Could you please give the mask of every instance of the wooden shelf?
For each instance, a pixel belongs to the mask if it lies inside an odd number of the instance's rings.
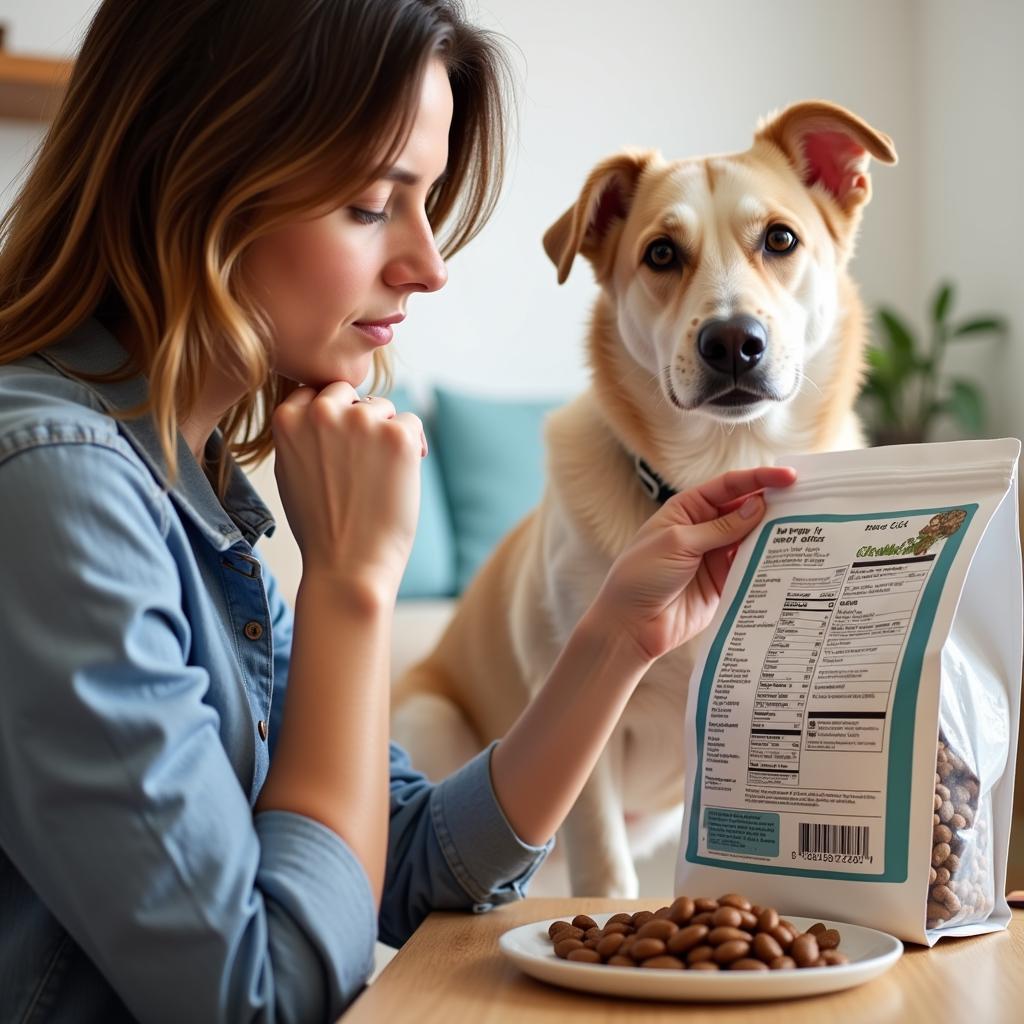
[[[54,115],[61,101],[74,61],[43,57],[15,56],[0,50],[0,119],[5,118],[32,121],[47,121]]]

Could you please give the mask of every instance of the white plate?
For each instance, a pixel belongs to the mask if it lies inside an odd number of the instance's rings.
[[[815,918],[787,916],[799,928],[806,929],[820,920],[841,932],[840,950],[849,957],[850,963],[822,968],[764,972],[649,970],[575,962],[557,958],[547,931],[554,918],[511,929],[500,936],[500,948],[523,972],[548,983],[593,993],[637,998],[682,1001],[758,1001],[807,996],[843,990],[871,980],[888,970],[902,956],[903,943],[889,934],[869,928]],[[613,914],[590,915],[598,925],[603,925]]]

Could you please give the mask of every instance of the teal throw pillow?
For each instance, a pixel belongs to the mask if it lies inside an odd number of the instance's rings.
[[[456,586],[460,593],[504,534],[538,503],[543,493],[545,473],[543,419],[549,412],[563,403],[559,400],[516,400],[475,396],[438,387],[433,422],[455,536]]]

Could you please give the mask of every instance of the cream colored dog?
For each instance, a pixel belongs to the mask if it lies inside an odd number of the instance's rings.
[[[858,447],[864,442],[853,408],[861,381],[866,338],[861,304],[847,270],[862,209],[870,197],[869,160],[897,161],[891,140],[848,111],[823,101],[794,105],[761,124],[745,153],[665,162],[657,153],[627,150],[605,160],[592,171],[576,203],[546,232],[544,246],[564,282],[578,252],[591,261],[600,287],[587,340],[593,385],[547,420],[548,482],[541,504],[504,539],[469,587],[436,650],[397,682],[393,735],[432,778],[443,777],[492,739],[502,736],[542,683],[575,623],[595,595],[611,563],[665,496],[731,469],[772,463],[793,453]],[[573,894],[628,897],[638,894],[634,860],[678,832],[684,793],[683,719],[694,649],[690,643],[657,661],[639,685],[563,829]]]

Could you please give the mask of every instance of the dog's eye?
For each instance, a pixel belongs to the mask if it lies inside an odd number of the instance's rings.
[[[680,261],[679,253],[674,243],[666,237],[653,240],[646,248],[643,259],[645,263],[655,271],[663,271],[671,269],[679,265]]]
[[[784,254],[793,251],[798,244],[798,240],[794,233],[787,227],[781,224],[775,224],[770,226],[765,236],[764,247],[766,251],[777,254]]]

